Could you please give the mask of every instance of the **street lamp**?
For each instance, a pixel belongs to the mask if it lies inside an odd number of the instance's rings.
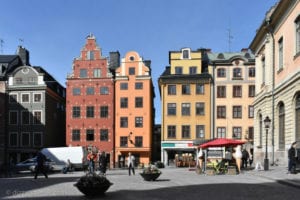
[[[270,120],[268,116],[264,119],[264,123],[266,131],[266,142],[265,153],[264,166],[264,170],[269,170],[269,166],[268,151],[268,130],[270,127],[271,120]]]

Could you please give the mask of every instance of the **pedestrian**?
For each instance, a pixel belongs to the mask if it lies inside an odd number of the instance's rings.
[[[134,164],[135,162],[135,158],[131,153],[130,151],[128,154],[127,162],[129,173],[129,177],[131,174],[131,170],[134,176],[135,174]]]
[[[35,174],[34,179],[37,179],[38,174],[41,172],[43,175],[44,173],[45,178],[48,178],[48,176],[46,172],[45,167],[44,165],[46,160],[46,157],[40,150],[37,154],[36,159],[37,163],[35,167]]]
[[[107,160],[106,155],[104,151],[102,151],[101,154],[100,154],[98,159],[99,163],[99,169],[101,174],[105,176],[106,174],[107,164]]]
[[[248,161],[249,157],[249,154],[247,150],[245,149],[243,149],[242,154],[242,168],[247,168]]]
[[[201,147],[198,153],[198,156],[199,166],[201,170],[202,172],[203,170],[203,164],[204,156],[202,148]]]
[[[89,167],[87,168],[89,168],[89,172],[90,174],[94,173],[95,166],[95,162],[97,158],[96,152],[95,154],[92,150],[90,150],[87,156],[87,159],[89,163]]]
[[[251,147],[249,155],[249,161],[250,169],[252,167],[253,159],[253,150]]]
[[[239,174],[241,171],[241,162],[242,156],[241,145],[239,145],[235,148],[235,152],[234,157],[236,161],[236,164],[238,172]]]
[[[289,150],[288,151],[288,174],[295,173],[296,171],[296,147],[295,149],[297,142],[293,142]]]

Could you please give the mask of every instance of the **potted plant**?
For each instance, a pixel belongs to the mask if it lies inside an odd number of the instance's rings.
[[[157,179],[161,174],[161,171],[154,165],[149,165],[147,168],[146,166],[140,174],[144,179],[146,181],[153,181]]]
[[[103,195],[109,188],[112,184],[106,177],[102,175],[98,175],[95,173],[89,173],[79,178],[80,179],[73,185],[78,188],[80,192],[81,192],[87,196],[94,196]]]

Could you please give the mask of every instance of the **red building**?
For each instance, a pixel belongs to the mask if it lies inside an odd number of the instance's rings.
[[[89,35],[86,40],[86,43],[81,50],[80,56],[74,59],[72,73],[67,78],[66,89],[67,93],[66,98],[66,146],[96,146],[101,151],[105,151],[110,159],[110,166],[114,167],[114,83],[113,76],[108,65],[108,58],[102,57],[101,48],[97,45],[95,37],[93,35]]]

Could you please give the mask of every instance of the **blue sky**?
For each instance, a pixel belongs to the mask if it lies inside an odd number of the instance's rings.
[[[87,35],[92,32],[96,37],[98,45],[102,48],[103,56],[108,56],[110,51],[119,51],[123,58],[128,51],[137,51],[145,60],[151,60],[152,76],[155,88],[156,123],[160,123],[160,97],[157,82],[158,78],[168,64],[168,51],[175,51],[188,46],[194,50],[201,48],[210,48],[214,52],[238,52],[243,48],[247,48],[254,37],[256,31],[262,23],[266,13],[278,0],[143,0],[0,0],[1,9],[0,16],[0,37],[4,42],[0,48],[0,54],[15,54],[18,45],[22,45],[30,51],[30,64],[36,66],[41,66],[45,69],[58,81],[65,86],[67,74],[71,72],[73,59],[79,56]],[[232,36],[229,44],[229,29]]]

